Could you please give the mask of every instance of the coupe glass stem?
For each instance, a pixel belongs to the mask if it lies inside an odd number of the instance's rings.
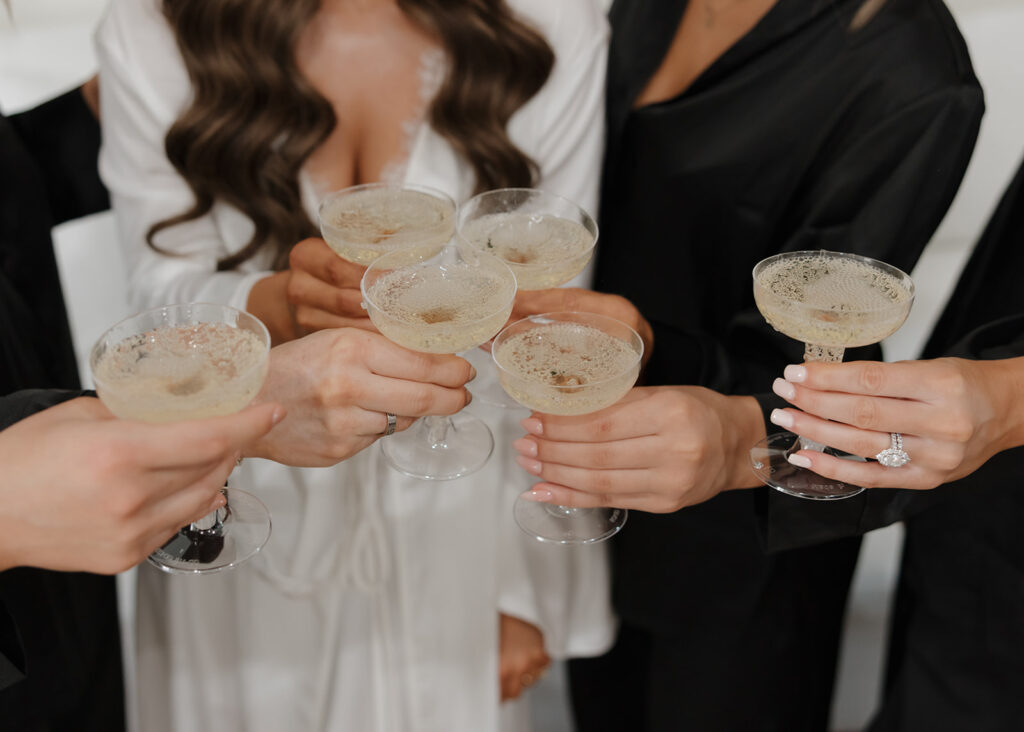
[[[450,423],[448,416],[428,416],[424,418],[427,429],[428,439],[432,447],[444,447]]]
[[[206,531],[218,527],[223,524],[222,514],[226,516],[228,505],[226,500],[225,506],[212,512],[193,522],[189,525],[189,529],[196,531]],[[222,494],[227,495],[225,490],[221,489]],[[226,482],[224,487],[227,488]]]
[[[805,343],[804,362],[841,362],[844,356],[845,347],[834,347]],[[823,452],[827,446],[823,444],[800,436],[788,453],[794,453],[802,449]]]

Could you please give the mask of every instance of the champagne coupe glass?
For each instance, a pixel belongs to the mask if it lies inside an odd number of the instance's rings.
[[[805,361],[840,362],[846,348],[863,346],[879,342],[896,331],[905,321],[914,300],[914,284],[906,273],[880,261],[854,254],[818,250],[788,252],[763,259],[753,269],[754,295],[758,309],[775,330],[805,343]],[[820,476],[807,469],[795,467],[785,458],[799,449],[823,451],[826,446],[803,437],[795,439],[789,432],[771,434],[756,444],[750,454],[755,473],[768,485],[790,495],[811,499],[836,499],[849,497],[861,492],[863,488]]]
[[[408,252],[414,261],[419,254],[436,254],[450,241],[455,229],[455,205],[451,198],[439,191],[428,187],[408,184],[397,186],[381,183],[371,183],[347,188],[328,194],[321,202],[319,209],[320,226],[324,240],[342,258],[360,265],[368,265],[384,253],[400,250]]]
[[[368,267],[361,284],[363,299],[371,320],[380,332],[395,343],[415,351],[452,354],[473,349],[493,338],[510,317],[516,291],[515,276],[501,260],[485,254],[448,247],[432,257],[422,252],[411,262],[411,253],[400,251],[381,256]],[[472,473],[484,465],[492,452],[494,443],[490,430],[481,420],[462,411],[450,417],[429,416],[417,421],[412,428],[381,441],[381,449],[393,468],[405,474],[423,479],[448,480]]]
[[[482,192],[459,208],[457,227],[459,242],[496,256],[506,262],[516,276],[520,291],[552,288],[564,284],[583,271],[593,254],[598,235],[598,226],[589,214],[570,200],[541,190],[525,188],[506,188]],[[465,356],[477,368],[478,376],[471,387],[475,397],[488,404],[509,408],[517,406],[502,390],[495,379],[494,366],[484,352],[473,352]]]
[[[224,305],[196,303],[168,306],[145,311],[113,325],[99,339],[91,351],[90,362],[96,389],[105,406],[117,417],[155,423],[197,419],[236,413],[249,404],[261,388],[268,369],[270,335],[261,321],[249,314]],[[148,558],[152,564],[169,573],[195,574],[219,571],[240,564],[260,550],[269,538],[271,527],[269,512],[260,500],[247,492],[225,486],[226,506],[185,527]]]
[[[633,329],[617,320],[592,313],[563,312],[534,315],[507,326],[494,340],[491,351],[501,385],[517,402],[533,411],[557,415],[588,414],[612,405],[628,393],[638,378],[644,346],[641,338]],[[626,509],[606,508],[575,508],[523,500],[518,498],[514,510],[515,520],[524,531],[543,541],[565,544],[587,544],[603,541],[618,532],[627,521]]]

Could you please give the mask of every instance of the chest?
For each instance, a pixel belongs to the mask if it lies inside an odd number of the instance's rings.
[[[297,60],[304,75],[331,104],[337,119],[337,126],[307,162],[307,170],[319,186],[332,189],[381,180],[397,171],[409,154],[415,129],[428,105],[436,84],[431,71],[441,53],[437,42],[390,4],[382,3],[370,9],[351,11],[324,9],[307,30],[299,45]]]
[[[664,58],[635,101],[635,107],[657,103],[676,97],[684,91],[721,56],[751,30],[779,0],[689,0]]]

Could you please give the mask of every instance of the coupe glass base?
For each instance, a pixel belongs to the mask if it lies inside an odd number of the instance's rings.
[[[487,425],[479,419],[462,411],[448,418],[448,428],[441,441],[434,441],[430,438],[427,419],[420,419],[408,430],[383,438],[379,441],[384,455],[391,466],[405,475],[426,480],[451,480],[470,474],[482,468],[491,455],[494,445],[493,437]]]
[[[517,499],[514,506],[514,516],[517,523],[522,530],[541,541],[562,544],[591,544],[603,541],[618,533],[626,523],[628,511],[624,509],[612,508],[572,508]]]
[[[227,497],[227,507],[216,511],[221,523],[208,529],[195,529],[196,524],[203,525],[203,521],[180,529],[172,538],[148,557],[148,562],[163,571],[174,574],[202,574],[218,572],[235,566],[247,560],[261,550],[269,538],[271,531],[270,515],[264,504],[253,495],[237,489],[226,488],[222,490]]]
[[[864,488],[821,476],[808,469],[800,468],[789,463],[786,457],[796,438],[792,433],[784,432],[770,435],[754,445],[750,452],[750,461],[756,475],[767,485],[789,495],[812,500],[833,500],[851,497],[862,492]],[[832,453],[839,457],[864,463],[863,457]]]

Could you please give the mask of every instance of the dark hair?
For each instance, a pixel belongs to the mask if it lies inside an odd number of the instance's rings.
[[[316,232],[303,208],[298,175],[305,162],[337,124],[331,105],[301,73],[294,56],[300,36],[318,10],[321,0],[163,0],[163,12],[173,29],[192,84],[192,102],[171,127],[165,141],[166,155],[194,192],[195,204],[188,210],[152,225],[146,237],[152,247],[158,231],[206,215],[216,201],[225,201],[245,213],[256,224],[252,238],[242,250],[217,262],[219,271],[232,269],[266,246],[275,247],[275,268],[286,267],[288,252],[297,241]],[[503,0],[397,0],[406,16],[439,38],[448,58],[448,73],[427,113],[429,122],[472,167],[477,191],[498,187],[527,186],[534,182],[537,165],[511,142],[505,126],[512,115],[543,87],[554,64],[554,54],[542,36],[512,13]]]

